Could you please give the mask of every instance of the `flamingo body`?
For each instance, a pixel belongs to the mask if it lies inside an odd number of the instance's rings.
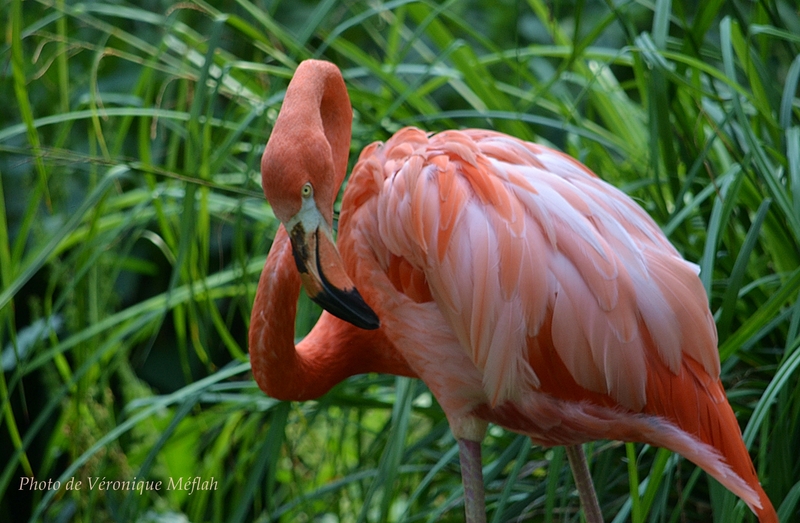
[[[254,375],[260,386],[275,398],[296,399],[314,398],[348,375],[376,371],[422,378],[442,406],[458,441],[481,441],[487,421],[526,435],[539,445],[573,445],[599,439],[638,441],[674,450],[697,464],[745,501],[764,523],[778,520],[760,484],[722,387],[715,326],[696,267],[680,256],[650,217],[625,194],[604,182],[579,162],[554,150],[492,131],[468,130],[429,134],[414,128],[402,129],[384,144],[374,143],[363,150],[350,178],[342,201],[337,244],[328,256],[325,234],[310,235],[302,223],[326,222],[332,206],[330,184],[338,188],[344,177],[340,167],[309,171],[292,159],[309,155],[320,156],[319,143],[349,144],[349,122],[321,124],[308,132],[317,145],[296,135],[288,142],[280,115],[262,162],[265,192],[290,233],[280,232],[269,255],[254,305],[250,339]],[[332,274],[339,287],[355,293],[379,318],[380,328],[367,331],[325,312],[314,329],[296,348],[292,342],[294,309],[301,280],[312,296],[321,288],[307,267],[297,252],[306,237],[317,246],[318,274]],[[325,62],[309,61],[302,63],[290,85],[281,114],[312,113],[311,124],[327,121],[326,104],[335,104],[330,114],[341,115],[349,103],[338,68]],[[295,195],[304,182],[324,193],[323,219],[299,220],[306,201]],[[331,311],[344,319],[364,314],[359,303],[349,313],[346,304]],[[341,164],[341,150],[332,156],[302,163]]]

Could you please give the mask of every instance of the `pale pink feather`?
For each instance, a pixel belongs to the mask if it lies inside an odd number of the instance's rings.
[[[664,282],[663,252],[669,255],[670,272],[693,274],[692,266],[677,254],[648,215],[623,195],[562,154],[489,131],[452,131],[429,137],[416,129],[405,129],[384,146],[363,155],[361,161],[383,163],[385,179],[376,200],[380,235],[387,248],[423,272],[440,309],[482,375],[486,394],[493,405],[514,399],[524,388],[535,387],[539,370],[529,366],[526,339],[535,335],[548,309],[554,310],[554,346],[578,384],[590,390],[606,393],[633,409],[640,409],[645,402],[646,362],[636,319],[640,314],[656,337],[659,355],[672,370],[680,362],[684,329],[701,330],[711,321],[707,311],[682,305],[681,294],[699,291]],[[718,372],[714,338],[707,334],[702,340],[704,348],[693,355],[711,373]],[[659,253],[659,262],[647,255],[648,250]]]

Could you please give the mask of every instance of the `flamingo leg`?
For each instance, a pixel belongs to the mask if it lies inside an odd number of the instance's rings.
[[[581,444],[565,447],[567,456],[571,467],[587,523],[603,523],[602,515],[599,504],[588,467],[586,456]]]
[[[483,481],[480,442],[463,439],[458,439],[460,461],[465,503],[465,523],[486,523],[484,484]]]

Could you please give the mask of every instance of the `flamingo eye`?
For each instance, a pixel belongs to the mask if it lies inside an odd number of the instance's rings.
[[[301,189],[301,193],[302,197],[307,198],[311,197],[313,194],[313,188],[309,181],[303,185]]]

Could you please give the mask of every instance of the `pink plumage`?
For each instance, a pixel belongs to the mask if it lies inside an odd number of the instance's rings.
[[[559,152],[492,131],[468,130],[428,134],[416,128],[404,128],[385,143],[365,147],[349,179],[342,203],[337,246],[327,247],[333,201],[312,201],[306,189],[332,194],[344,177],[339,166],[329,171],[307,170],[291,162],[304,155],[332,154],[338,166],[343,153],[330,144],[349,144],[350,122],[340,118],[349,102],[337,68],[324,62],[306,61],[299,67],[280,115],[310,112],[312,127],[291,140],[280,139],[290,117],[279,118],[262,161],[265,193],[289,231],[277,237],[260,282],[251,325],[251,359],[258,384],[273,396],[294,399],[320,394],[347,375],[375,370],[422,378],[444,409],[457,440],[481,441],[487,421],[496,423],[545,445],[573,445],[597,439],[639,441],[675,450],[696,463],[743,499],[763,522],[777,522],[774,509],[760,485],[719,379],[720,367],[715,326],[696,267],[678,254],[649,216],[625,194],[604,182],[579,162]],[[379,329],[367,332],[326,313],[302,344],[294,347],[289,330],[301,277],[313,297],[331,304],[314,268],[338,298],[329,310],[346,320],[372,328],[372,310],[380,321]],[[306,242],[323,246],[314,253],[306,249]]]

